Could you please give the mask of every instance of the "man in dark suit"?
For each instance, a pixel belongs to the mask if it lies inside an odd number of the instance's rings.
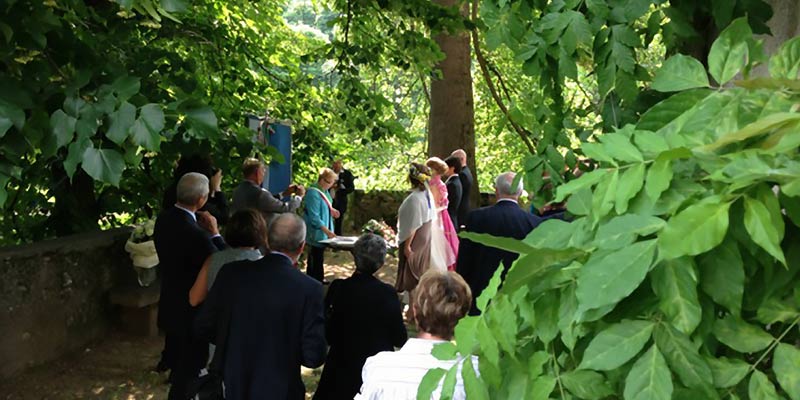
[[[348,195],[355,191],[354,184],[355,177],[353,175],[349,170],[343,168],[342,160],[335,160],[332,166],[333,171],[338,175],[338,180],[335,187],[333,205],[332,203],[333,208],[339,211],[339,217],[334,219],[334,232],[337,236],[342,235],[342,223],[344,219],[344,214],[346,213],[348,204]]]
[[[539,224],[533,215],[522,210],[518,204],[518,199],[522,191],[522,182],[515,187],[511,187],[515,176],[514,172],[505,172],[497,177],[495,181],[495,192],[497,200],[494,205],[473,210],[467,216],[465,223],[465,231],[489,234],[495,236],[523,239]],[[456,271],[462,275],[469,285],[473,294],[473,303],[469,315],[476,315],[480,313],[474,301],[487,286],[491,278],[501,262],[503,263],[503,278],[518,254],[479,244],[463,238],[460,243]]]
[[[448,213],[451,219],[453,226],[457,228],[459,227],[459,222],[458,215],[463,193],[462,184],[459,175],[461,168],[461,161],[455,157],[451,156],[444,160],[448,167],[447,171],[445,174],[446,180],[445,182],[448,194]]]
[[[158,322],[160,327],[165,330],[168,346],[174,354],[170,384],[169,399],[185,399],[187,382],[196,376],[204,364],[207,356],[207,348],[204,343],[194,339],[191,333],[195,310],[189,303],[189,292],[206,258],[214,252],[226,247],[225,242],[219,234],[215,218],[206,212],[196,212],[206,204],[209,192],[209,180],[205,175],[198,173],[187,173],[179,179],[176,189],[176,203],[162,212],[157,218],[154,230],[154,241],[160,263],[162,282],[159,304]]]
[[[452,152],[451,157],[455,157],[461,161],[461,169],[458,174],[462,185],[462,197],[459,204],[458,219],[462,225],[466,221],[466,217],[471,208],[470,201],[471,188],[472,188],[474,181],[471,171],[467,165],[467,157],[466,152],[462,149],[458,149]],[[461,231],[461,226],[455,225],[458,230]]]
[[[227,400],[274,399],[305,399],[305,390],[300,373],[300,365],[315,369],[324,363],[327,346],[324,335],[323,292],[322,284],[299,271],[295,266],[305,244],[306,229],[304,221],[292,212],[278,215],[269,226],[268,239],[272,252],[257,261],[242,261],[231,263],[221,270],[195,322],[195,332],[201,337],[217,345],[217,351],[224,351],[223,374]],[[221,322],[229,321],[226,343],[217,343],[217,332]]]

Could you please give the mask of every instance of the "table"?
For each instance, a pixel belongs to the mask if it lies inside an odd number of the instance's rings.
[[[342,250],[352,250],[356,241],[358,240],[359,236],[337,236],[330,239],[326,239],[319,242],[319,243],[324,244],[329,247],[333,249]]]

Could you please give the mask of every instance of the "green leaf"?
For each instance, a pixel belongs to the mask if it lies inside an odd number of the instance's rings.
[[[655,132],[661,129],[685,113],[713,92],[707,89],[697,89],[677,93],[653,106],[642,115],[637,124],[637,129],[651,131]]]
[[[752,32],[745,16],[735,20],[726,28],[721,32],[719,36],[712,45],[708,56],[709,72],[719,85],[723,85],[733,78],[744,66],[747,61],[748,51],[748,39],[752,37]]]
[[[711,370],[714,380],[714,386],[718,388],[726,388],[737,385],[750,371],[750,366],[747,362],[737,359],[729,359],[725,357],[713,358],[715,357],[705,357],[706,360]]]
[[[647,236],[660,230],[665,226],[665,222],[659,218],[634,214],[628,214],[615,217],[606,223],[600,225],[594,240],[593,244],[601,249],[617,249],[625,247],[634,242],[636,235]]]
[[[547,271],[546,268],[552,266],[568,262],[584,254],[583,251],[574,249],[556,250],[540,250],[536,249],[529,253],[518,258],[509,270],[501,290],[510,293],[522,286],[525,286],[539,281]]]
[[[481,293],[476,300],[476,304],[477,308],[481,311],[486,311],[488,305],[491,299],[495,296],[500,285],[504,269],[504,265],[500,264],[495,271],[487,286]]]
[[[555,378],[549,375],[543,375],[533,380],[528,393],[527,397],[531,399],[549,399],[549,396],[552,392],[555,387],[557,382]]]
[[[436,359],[441,360],[454,360],[457,356],[457,349],[455,345],[451,342],[444,342],[434,345],[431,353]]]
[[[648,321],[622,320],[624,321],[610,326],[597,334],[592,340],[584,353],[583,358],[578,368],[604,371],[616,369],[626,363],[641,351],[650,338],[654,327],[653,323]]]
[[[466,397],[471,400],[489,400],[489,394],[485,384],[478,377],[475,371],[475,368],[472,362],[472,357],[467,357],[462,367],[462,379],[463,379]]]
[[[23,129],[25,122],[25,112],[19,107],[13,104],[0,100],[0,138],[3,138],[11,126],[15,126],[19,130]]]
[[[716,320],[712,331],[719,341],[731,348],[742,353],[751,353],[763,350],[769,346],[774,338],[769,334],[757,326],[751,325],[736,317],[730,315],[722,319]]]
[[[423,377],[417,392],[417,400],[430,400],[434,391],[439,387],[439,383],[447,372],[445,369],[439,368],[429,369]]]
[[[59,149],[64,146],[73,141],[77,119],[68,115],[63,110],[58,109],[51,115],[50,124],[52,131],[56,138],[56,144]]]
[[[614,170],[609,179],[600,182],[596,187],[593,195],[592,204],[592,218],[596,221],[608,214],[608,213],[614,206],[614,202],[616,195],[617,188],[619,177],[619,170]]]
[[[660,233],[658,241],[660,255],[667,259],[679,257],[685,255],[695,255],[703,253],[719,245],[724,238],[728,228],[728,214],[730,202],[722,203],[700,203],[690,206],[670,219],[665,227]]]
[[[689,336],[679,331],[669,324],[660,324],[656,328],[654,334],[654,338],[658,348],[662,351],[671,370],[675,372],[678,376],[680,380],[686,387],[713,392],[713,376],[711,370],[705,361],[699,354],[690,339]]]
[[[645,191],[650,198],[654,200],[658,200],[662,193],[669,187],[673,177],[672,163],[670,159],[658,158],[650,167],[648,171],[645,186]]]
[[[773,361],[773,369],[777,380],[781,387],[789,396],[793,400],[800,400],[800,351],[797,347],[784,343],[780,343],[775,350]]]
[[[697,294],[697,276],[691,259],[684,257],[675,259],[662,261],[650,274],[652,287],[659,299],[659,307],[664,313],[672,324],[682,332],[686,334],[691,334],[701,321],[701,309]],[[662,350],[666,351],[665,347],[659,346]]]
[[[626,136],[618,133],[611,133],[609,134],[600,135],[600,139],[607,153],[615,160],[634,163],[644,161],[641,153],[630,141]]]
[[[725,0],[712,0],[710,9],[714,18],[715,24],[718,30],[724,29],[731,21],[736,3],[735,1]]]
[[[527,245],[539,249],[546,249],[544,248],[559,250],[568,248],[570,245],[569,239],[576,233],[576,225],[559,219],[549,219],[540,224],[537,228],[530,232],[523,241]]]
[[[617,164],[613,157],[608,153],[609,147],[599,143],[586,142],[581,144],[581,149],[584,154],[585,155],[593,160],[607,162],[615,166],[618,165]]]
[[[641,284],[650,268],[656,246],[656,240],[649,240],[640,242],[616,251],[602,255],[595,254],[591,257],[580,271],[577,280],[578,286],[577,295],[581,310],[589,310],[616,303],[629,295]]]
[[[76,172],[78,164],[82,161],[84,153],[92,144],[88,138],[84,138],[83,140],[79,139],[71,143],[68,148],[67,158],[64,161],[63,165],[68,177],[72,179],[75,172]]]
[[[478,341],[480,345],[482,354],[481,365],[485,363],[490,363],[496,367],[499,363],[499,349],[497,341],[493,333],[487,324],[485,319],[481,318],[478,323],[477,328],[477,332]]]
[[[688,56],[678,54],[671,57],[664,62],[661,68],[657,71],[651,86],[655,90],[662,92],[668,92],[679,91],[703,87],[709,87],[708,78],[705,69],[700,61]]]
[[[117,94],[118,101],[123,102],[129,99],[140,91],[140,79],[136,77],[125,76],[121,76],[114,81],[111,86],[112,90]]]
[[[772,324],[778,322],[788,322],[800,316],[800,312],[790,301],[782,301],[779,299],[774,297],[765,301],[757,310],[757,320],[765,324]]]
[[[97,149],[93,147],[88,147],[83,154],[82,163],[82,169],[95,180],[112,184],[118,187],[122,173],[125,168],[125,163],[121,154],[115,150],[107,149]]]
[[[760,201],[749,197],[745,197],[744,202],[745,209],[744,220],[745,227],[754,242],[764,249],[771,255],[780,261],[784,265],[786,265],[786,260],[780,245],[780,234],[771,222],[771,218],[767,207]]]
[[[782,399],[778,395],[774,386],[767,376],[759,370],[755,370],[752,374],[748,386],[748,395],[750,400],[777,400]]]
[[[615,210],[617,214],[624,214],[628,208],[628,203],[641,189],[644,184],[644,175],[645,167],[643,163],[639,163],[632,166],[621,175],[617,187],[615,203]]]
[[[663,357],[656,346],[655,344],[650,349],[637,360],[630,371],[625,381],[624,396],[624,400],[670,400],[672,396],[673,386],[670,372]]]
[[[457,349],[460,354],[465,355],[473,354],[474,349],[477,345],[477,337],[476,333],[478,321],[481,318],[474,316],[466,316],[460,319],[454,330]]]
[[[440,399],[443,400],[453,400],[458,373],[460,367],[458,363],[457,363],[451,367],[446,374],[442,383],[442,387]]]
[[[635,144],[642,152],[646,159],[654,159],[659,154],[665,151],[669,150],[669,146],[664,137],[653,132],[640,130],[635,132],[633,139]]]
[[[727,239],[722,244],[700,258],[698,262],[701,279],[701,287],[716,303],[726,307],[735,316],[740,316],[745,280],[744,265],[735,240]]]
[[[567,210],[574,215],[588,215],[591,210],[591,206],[592,192],[590,188],[587,187],[580,189],[571,195],[567,203]],[[540,225],[537,229],[542,226]]]
[[[186,11],[188,6],[184,0],[160,0],[161,8],[170,13],[181,13]]]
[[[463,231],[458,234],[460,238],[465,239],[488,246],[494,247],[506,251],[522,254],[527,254],[534,250],[533,248],[524,242],[517,239],[505,237],[494,236],[487,234]]]
[[[710,144],[698,148],[698,150],[707,151],[712,151],[732,143],[738,143],[750,138],[767,133],[784,125],[800,120],[800,114],[791,112],[779,112],[759,119],[738,130],[720,136],[717,140]]]
[[[541,341],[546,344],[552,341],[557,335],[559,331],[558,323],[559,319],[559,300],[557,291],[548,291],[539,298],[534,305],[536,319],[536,323],[534,327],[534,332]]]
[[[200,139],[214,137],[218,132],[218,121],[216,116],[210,106],[206,106],[197,108],[186,111],[186,118],[190,126],[195,132],[201,134],[197,137]],[[162,128],[156,129],[159,131],[164,128],[162,123]]]
[[[798,73],[800,70],[800,37],[795,37],[783,43],[775,54],[770,58],[769,67],[770,74],[773,78],[798,79]]]
[[[610,170],[604,169],[599,169],[585,174],[558,187],[556,197],[554,201],[561,202],[569,195],[576,192],[581,189],[590,187],[604,179]]]
[[[123,102],[118,110],[109,116],[110,124],[108,131],[106,132],[106,136],[116,144],[121,145],[127,138],[135,119],[136,109],[133,105],[127,102]]]
[[[560,375],[561,382],[568,391],[578,398],[592,400],[601,399],[611,395],[614,393],[611,387],[602,374],[593,371],[581,370],[574,370]]]

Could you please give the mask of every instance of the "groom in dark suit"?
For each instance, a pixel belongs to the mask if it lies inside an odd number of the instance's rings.
[[[496,204],[468,212],[464,227],[467,232],[483,233],[495,236],[523,239],[539,224],[533,215],[521,209],[518,204],[518,199],[522,191],[522,181],[512,188],[515,176],[514,172],[505,172],[496,177],[495,184]],[[518,254],[479,244],[467,239],[461,239],[456,268],[457,272],[462,275],[471,288],[473,299],[470,315],[479,315],[475,300],[487,286],[491,278],[502,261],[503,265],[503,278]]]
[[[225,355],[223,369],[226,400],[271,399],[305,399],[305,389],[301,378],[300,365],[315,369],[324,363],[327,347],[324,333],[323,288],[321,283],[298,270],[295,265],[305,246],[306,229],[304,221],[294,213],[282,213],[269,226],[268,239],[272,252],[255,261],[239,261],[226,265],[219,274],[195,322],[195,330],[201,337],[216,344],[218,350],[223,349]],[[226,343],[217,342],[217,333],[223,321],[229,321]]]
[[[189,303],[189,292],[206,258],[214,252],[226,247],[225,242],[219,234],[216,219],[207,212],[198,212],[207,201],[209,192],[209,180],[205,175],[198,173],[187,173],[179,179],[176,190],[177,197],[175,205],[163,211],[157,218],[154,231],[154,240],[159,260],[162,279],[158,318],[159,326],[165,331],[167,343],[174,354],[170,383],[169,400],[185,399],[188,382],[196,376],[205,363],[207,356],[207,346],[202,342],[195,340],[191,334],[195,310]]]

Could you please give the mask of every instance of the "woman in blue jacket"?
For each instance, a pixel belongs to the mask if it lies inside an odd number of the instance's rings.
[[[332,197],[329,191],[338,179],[337,174],[329,168],[324,168],[320,173],[318,181],[310,186],[305,196],[304,217],[307,227],[306,242],[310,249],[307,267],[307,274],[317,280],[324,283],[324,268],[323,259],[325,247],[320,241],[335,237],[333,220],[339,216],[339,212],[332,207]]]

